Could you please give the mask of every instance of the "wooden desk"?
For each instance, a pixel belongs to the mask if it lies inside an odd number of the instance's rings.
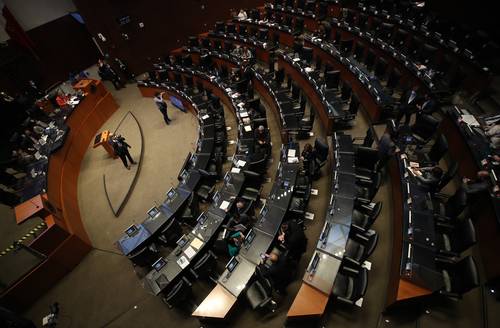
[[[321,316],[324,312],[327,304],[329,300],[329,295],[325,294],[311,286],[303,282],[287,314],[287,318],[311,317],[317,317]]]
[[[211,292],[197,308],[192,314],[192,316],[205,318],[224,319],[238,299],[223,287],[221,285],[217,284],[215,288]]]
[[[79,81],[72,87],[76,90],[80,90],[84,92],[85,93],[90,93],[90,88],[91,90],[92,85],[94,85],[94,80],[88,79],[83,79]]]
[[[42,218],[49,214],[49,211],[44,207],[43,198],[47,196],[45,194],[41,195],[38,195],[18,205],[14,209],[17,224],[20,224],[31,217],[38,216]]]

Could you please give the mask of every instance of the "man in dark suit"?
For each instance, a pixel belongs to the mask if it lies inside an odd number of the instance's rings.
[[[430,115],[436,111],[436,103],[429,93],[426,93],[423,100],[422,104],[418,105],[417,106],[419,110],[419,113]]]
[[[415,86],[409,90],[401,97],[400,104],[398,108],[398,112],[397,121],[398,125],[403,115],[405,118],[404,124],[409,126],[411,116],[417,109],[417,104],[419,101],[418,88],[419,87]]]
[[[131,164],[136,164],[132,158],[129,152],[128,148],[132,148],[131,147],[120,134],[112,137],[111,142],[115,153],[122,161],[125,167],[129,170],[130,170],[130,166],[127,162],[127,158],[129,160]]]
[[[98,64],[98,73],[102,80],[108,80],[112,82],[116,90],[118,90],[124,87],[118,75],[108,63],[101,59],[99,59]]]
[[[307,244],[307,239],[305,235],[302,227],[298,225],[295,221],[287,221],[281,225],[278,237],[279,244],[281,249],[288,252],[289,259],[299,260],[302,254],[305,252]]]

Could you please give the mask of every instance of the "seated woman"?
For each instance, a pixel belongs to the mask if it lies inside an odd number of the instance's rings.
[[[243,233],[239,231],[235,231],[235,232],[230,233],[228,238],[227,240],[227,244],[228,252],[230,257],[236,256],[239,252],[241,246],[244,239],[244,237]]]
[[[316,156],[316,152],[315,151],[310,143],[306,143],[300,157],[303,163],[303,168],[307,175],[311,175],[314,171],[314,161]]]

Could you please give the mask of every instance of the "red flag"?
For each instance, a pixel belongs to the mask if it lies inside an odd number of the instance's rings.
[[[11,40],[17,43],[28,50],[37,58],[38,58],[34,50],[35,45],[29,37],[5,4],[4,5],[2,0],[0,3],[0,7],[3,16],[5,20],[5,24],[4,28],[6,32],[9,36]]]

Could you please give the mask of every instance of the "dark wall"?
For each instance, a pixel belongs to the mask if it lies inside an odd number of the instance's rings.
[[[98,41],[103,51],[113,57],[118,57],[125,61],[135,73],[141,73],[151,69],[152,63],[157,61],[158,57],[166,55],[169,51],[186,44],[188,37],[199,33],[206,32],[218,20],[225,20],[229,18],[229,8],[251,8],[263,5],[265,0],[177,0],[173,1],[147,0],[74,0],[75,5],[84,18],[91,33],[97,39],[97,34],[101,33],[106,37],[106,42]],[[130,15],[130,23],[120,26],[118,18]],[[128,41],[123,38],[122,33],[128,34]],[[139,27],[140,22],[144,22],[144,28]]]
[[[86,27],[75,20],[69,14],[60,18],[30,30],[26,32],[35,45],[34,50],[36,57],[26,49],[18,45],[12,40],[8,41],[9,46],[0,50],[0,90],[5,90],[12,94],[19,92],[27,83],[31,79],[35,80],[43,90],[58,81],[66,81],[70,71],[80,71],[94,64],[100,55]]]

